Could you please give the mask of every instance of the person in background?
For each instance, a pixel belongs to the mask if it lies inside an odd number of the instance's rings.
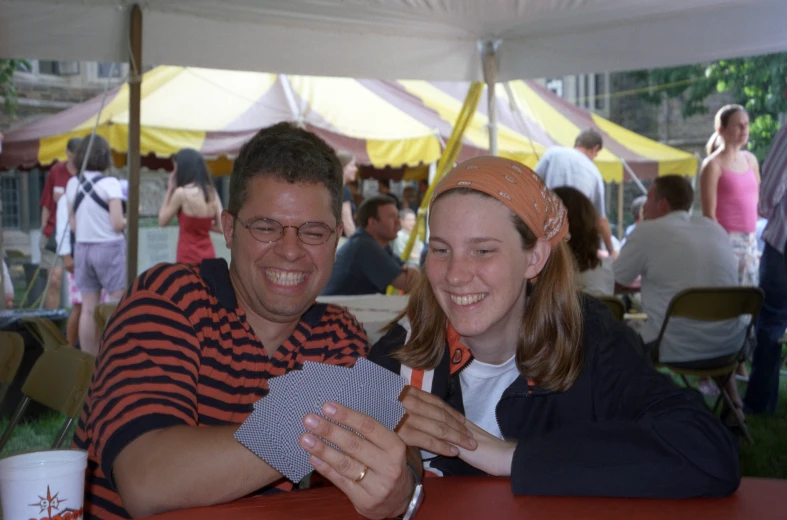
[[[15,296],[15,292],[13,284],[8,267],[4,259],[2,261],[2,274],[3,288],[5,303],[5,308],[9,309],[13,308],[13,301]]]
[[[79,341],[81,349],[96,356],[98,350],[94,313],[102,290],[106,290],[110,301],[118,301],[126,288],[126,242],[123,233],[126,223],[122,208],[122,192],[117,178],[102,175],[111,165],[111,153],[107,140],[95,134],[84,139],[77,150],[76,157],[77,164],[85,164],[85,170],[78,176],[72,177],[67,184],[66,191],[71,228],[75,230],[74,263],[74,274],[77,288],[82,295],[83,305],[79,320]]]
[[[431,452],[423,455],[426,471],[441,476],[506,476],[515,495],[656,497],[669,498],[730,495],[740,483],[737,442],[693,390],[677,387],[668,376],[658,373],[638,351],[640,340],[630,328],[614,319],[604,305],[576,290],[573,257],[565,242],[569,232],[565,207],[526,165],[498,157],[480,157],[457,165],[436,187],[430,209],[430,237],[424,277],[410,297],[406,311],[373,348],[368,358],[410,380],[401,400],[407,412],[397,431],[407,444]],[[458,414],[473,433],[474,450],[448,440],[458,432],[447,422]]]
[[[378,188],[379,194],[388,196],[393,199],[398,210],[402,210],[402,205],[400,199],[396,195],[391,192],[390,185],[390,180],[386,179],[378,179]]]
[[[615,258],[617,254],[613,241],[608,220],[606,216],[605,197],[605,185],[600,172],[593,161],[603,147],[603,139],[600,133],[594,129],[590,128],[581,132],[577,137],[573,148],[558,146],[551,146],[540,159],[534,170],[541,177],[550,189],[562,186],[568,186],[576,188],[592,201],[599,219],[598,226],[605,246],[611,257]]]
[[[41,266],[49,272],[49,280],[43,306],[48,309],[56,309],[60,307],[60,296],[63,269],[56,253],[56,238],[54,234],[56,222],[56,203],[63,196],[68,182],[77,172],[82,164],[75,164],[75,154],[81,142],[81,138],[72,138],[67,142],[66,151],[67,161],[55,163],[49,171],[40,200],[41,212],[41,238],[40,242],[41,254]]]
[[[737,360],[744,339],[746,323],[738,318],[721,322],[699,322],[694,320],[672,319],[656,353],[655,345],[670,302],[677,293],[692,287],[725,287],[737,285],[737,261],[726,232],[719,224],[704,217],[690,214],[694,193],[690,183],[683,177],[675,175],[656,177],[649,189],[646,203],[643,209],[645,220],[632,232],[613,265],[616,282],[623,286],[628,286],[641,275],[642,308],[647,317],[640,332],[647,345],[646,350],[653,361],[691,368],[700,360],[702,366],[723,366]],[[727,387],[739,418],[743,421],[742,404],[734,378]]]
[[[416,215],[414,211],[409,209],[400,210],[401,228],[397,234],[397,236],[393,243],[392,248],[394,255],[401,258],[411,234],[414,230],[416,222]],[[420,267],[420,260],[422,251],[424,247],[423,242],[416,238],[408,260],[406,260],[405,264],[416,268]]]
[[[778,405],[782,346],[779,342],[787,327],[787,265],[785,251],[787,240],[787,125],[783,124],[774,139],[763,166],[763,180],[760,188],[759,213],[768,221],[762,235],[765,244],[759,268],[759,286],[764,292],[765,300],[756,325],[756,346],[753,353],[752,368],[744,400],[745,411],[759,414],[774,414]]]
[[[643,208],[647,198],[646,194],[634,199],[631,204],[630,212],[633,219],[633,223],[626,227],[623,239],[621,242],[621,248],[625,243],[626,239],[636,227],[644,218],[643,213]]]
[[[413,211],[417,213],[420,206],[418,198],[418,194],[415,187],[411,186],[406,186],[403,190],[402,194],[404,203],[406,207]]]
[[[389,284],[406,293],[414,287],[420,275],[419,269],[406,266],[400,258],[394,255],[389,243],[396,239],[400,227],[399,212],[393,199],[383,194],[366,199],[361,205],[358,212],[360,228],[338,252],[331,276],[321,295],[356,295],[385,293]]]
[[[757,286],[759,265],[757,250],[756,229],[758,215],[757,211],[760,176],[758,161],[754,155],[743,148],[747,145],[749,134],[749,115],[741,105],[725,105],[715,115],[715,131],[707,143],[706,150],[708,155],[701,166],[700,192],[703,215],[719,223],[729,234],[738,262],[738,280],[741,285]]]
[[[337,156],[342,167],[343,175],[342,217],[343,231],[343,236],[348,238],[356,233],[355,217],[357,210],[352,191],[348,185],[356,180],[358,169],[354,155],[347,151],[338,151]]]
[[[591,201],[578,190],[570,187],[559,187],[552,190],[560,198],[567,210],[570,237],[568,245],[573,254],[579,273],[578,281],[580,290],[594,296],[614,294],[615,286],[615,281],[611,258],[607,256],[600,258],[598,247],[601,235],[598,228],[598,220],[596,212]]]
[[[182,263],[197,263],[206,258],[215,258],[215,251],[210,235],[210,231],[221,233],[220,218],[223,210],[220,198],[214,187],[204,159],[198,151],[191,149],[181,149],[174,157],[174,168],[168,179],[168,190],[158,216],[159,226],[167,226],[173,217],[177,215],[179,228],[176,261]]]

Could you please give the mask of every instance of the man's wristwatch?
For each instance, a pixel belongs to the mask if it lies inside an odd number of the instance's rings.
[[[410,463],[406,464],[412,473],[415,485],[414,491],[410,501],[404,514],[396,520],[410,520],[414,518],[420,507],[423,500],[424,494],[422,480],[417,471]]]

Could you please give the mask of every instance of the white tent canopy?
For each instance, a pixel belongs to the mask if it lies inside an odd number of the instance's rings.
[[[659,67],[787,50],[787,0],[219,0],[140,0],[143,11],[143,55],[145,63],[180,65],[299,74],[372,78],[443,80],[477,80],[483,78],[478,42],[500,41],[497,81],[582,73]],[[131,0],[0,0],[0,53],[1,57],[122,62],[128,60],[128,11]]]

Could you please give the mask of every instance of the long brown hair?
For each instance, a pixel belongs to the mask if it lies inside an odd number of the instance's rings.
[[[555,188],[552,191],[560,198],[567,210],[570,238],[568,244],[571,249],[580,272],[597,268],[601,263],[598,253],[599,246],[601,239],[601,234],[599,230],[597,213],[591,201],[580,191],[572,187],[564,186]]]
[[[582,337],[582,317],[575,275],[576,269],[572,253],[563,241],[551,249],[550,256],[537,278],[527,282],[527,298],[516,351],[516,361],[519,372],[526,378],[533,381],[545,390],[564,391],[571,387],[581,372],[583,362]],[[397,319],[407,316],[411,325],[411,335],[408,342],[393,353],[393,357],[408,367],[422,369],[436,369],[447,347],[446,334],[448,320],[437,300],[426,276],[422,276],[409,299],[408,306]],[[537,239],[520,218],[511,212],[511,219],[522,239],[522,247],[526,250],[533,248]],[[436,200],[450,194],[472,194],[485,197],[490,196],[471,189],[459,188],[442,193]]]

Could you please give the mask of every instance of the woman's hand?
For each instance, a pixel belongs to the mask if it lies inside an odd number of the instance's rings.
[[[476,449],[477,444],[467,426],[465,417],[438,397],[411,386],[406,386],[401,398],[402,403],[407,413],[396,430],[399,435],[408,446],[414,446],[439,455],[448,456],[458,456],[460,452],[458,446],[470,451]]]
[[[310,462],[318,472],[343,491],[353,504],[357,512],[366,518],[375,519],[391,518],[402,514],[408,505],[414,489],[414,479],[406,464],[406,446],[397,434],[389,430],[369,416],[334,403],[325,403],[322,408],[323,414],[340,424],[335,424],[315,414],[308,414],[302,422],[308,431],[300,437],[300,445],[311,455]],[[316,437],[322,438],[340,448],[341,452]],[[354,431],[349,431],[340,425],[345,425]]]
[[[478,444],[477,450],[469,450],[459,447],[459,458],[474,467],[490,475],[499,476],[510,476],[513,458],[517,443],[502,440],[490,434],[470,421],[465,421],[472,433]]]

